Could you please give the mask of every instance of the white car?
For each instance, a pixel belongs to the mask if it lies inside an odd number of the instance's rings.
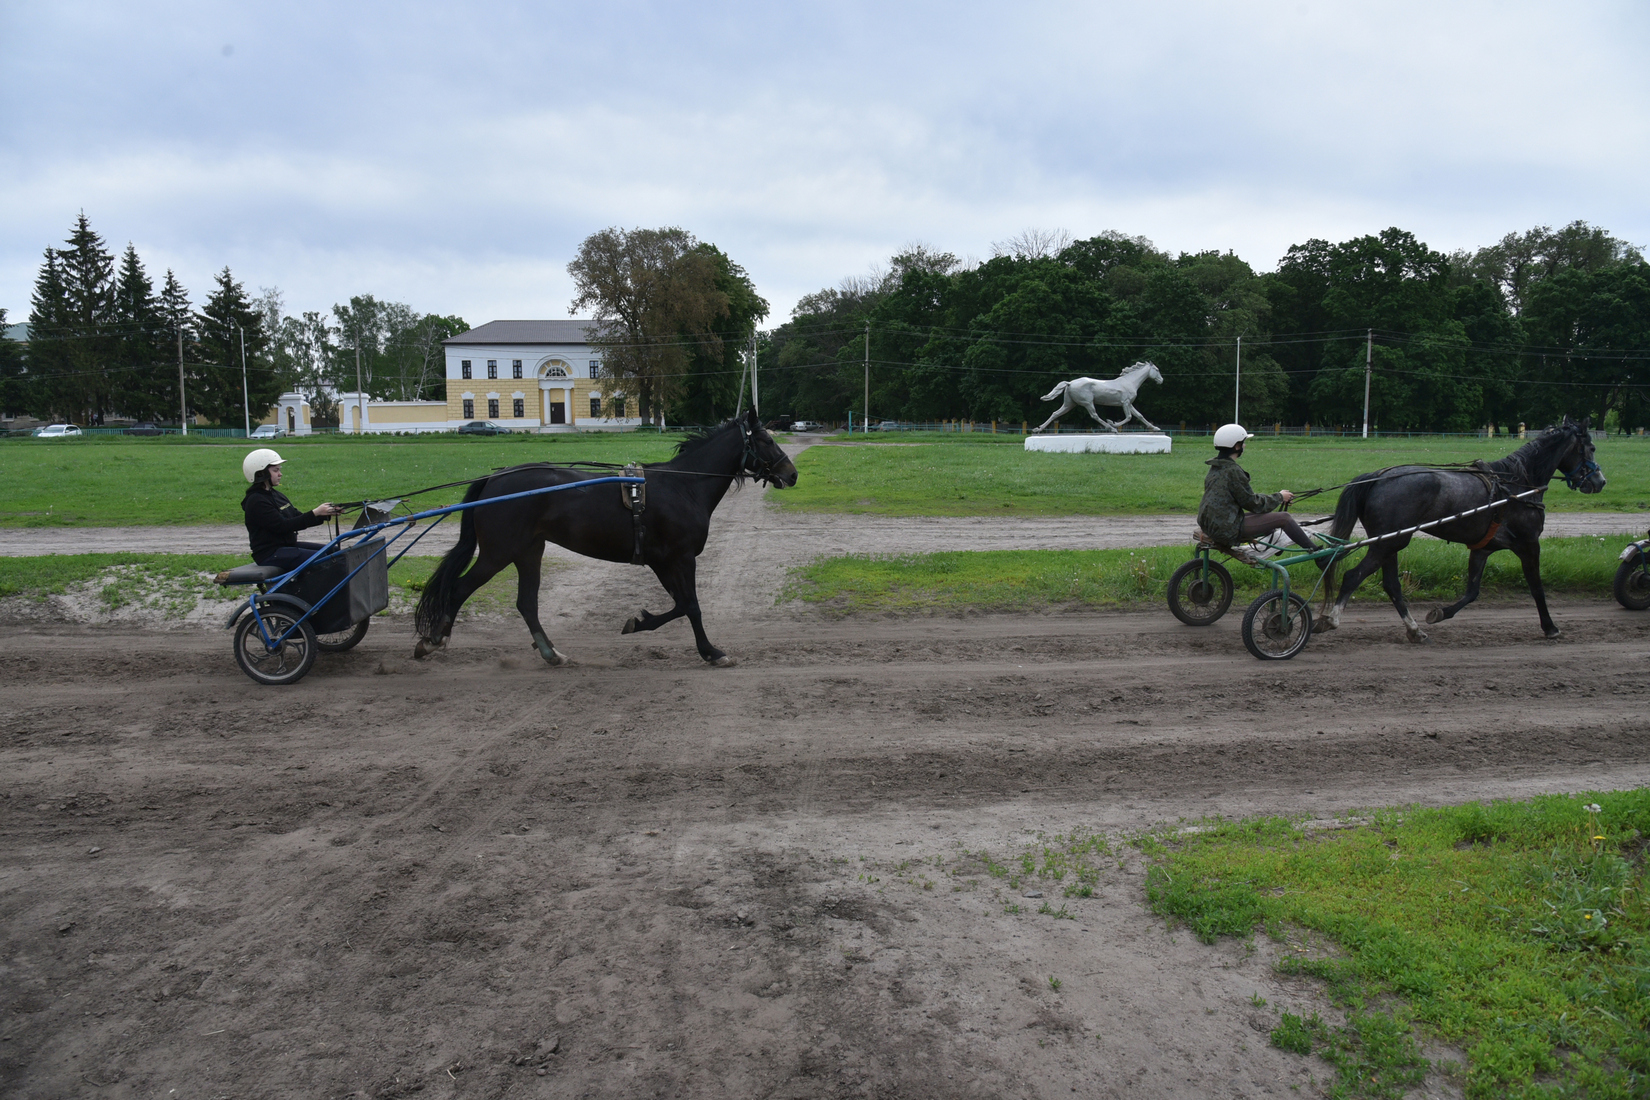
[[[36,429],[33,435],[37,438],[56,438],[77,437],[82,435],[81,427],[71,424],[52,424]]]
[[[250,439],[263,440],[279,438],[283,437],[287,434],[284,430],[273,424],[265,424],[257,427],[248,438]]]
[[[806,420],[799,420],[792,423],[791,430],[795,432],[811,432],[819,430],[822,426],[820,423]]]

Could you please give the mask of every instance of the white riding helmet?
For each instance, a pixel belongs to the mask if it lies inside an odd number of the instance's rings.
[[[270,465],[278,465],[284,461],[279,454],[272,449],[260,448],[249,453],[243,461],[242,467],[244,476],[248,482],[254,481],[257,472],[264,469]]]
[[[1253,437],[1253,433],[1248,433],[1242,425],[1235,423],[1230,423],[1222,426],[1215,431],[1213,438],[1215,448],[1229,448],[1234,447],[1248,439]]]

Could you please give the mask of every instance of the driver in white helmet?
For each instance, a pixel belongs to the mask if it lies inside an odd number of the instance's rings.
[[[341,513],[345,509],[333,503],[322,503],[310,512],[300,513],[278,488],[282,479],[282,458],[272,449],[263,448],[250,452],[243,461],[243,474],[251,484],[243,499],[242,505],[253,558],[258,565],[275,567],[287,571],[297,568],[315,552],[324,548],[324,544],[298,541],[296,532],[323,523],[327,518]]]
[[[1199,527],[1217,544],[1229,547],[1281,530],[1297,545],[1308,551],[1318,548],[1297,521],[1280,507],[1293,501],[1294,494],[1287,490],[1265,495],[1255,493],[1251,487],[1249,476],[1236,460],[1243,453],[1245,441],[1253,436],[1238,423],[1222,425],[1213,435],[1217,456],[1205,462],[1210,468],[1198,514]]]

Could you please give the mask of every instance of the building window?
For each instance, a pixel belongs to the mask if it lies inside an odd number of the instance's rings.
[[[470,420],[474,419],[474,400],[466,397],[462,402],[462,418],[466,420]]]
[[[499,400],[496,398],[488,398],[488,418],[495,419],[499,417]]]
[[[588,360],[589,377],[593,379],[598,378],[600,374],[600,360]]]
[[[472,362],[469,360],[461,360],[461,378],[467,380],[472,379]]]
[[[621,419],[625,417],[625,399],[622,397],[616,397],[613,402],[615,417]]]
[[[549,378],[555,378],[559,379],[568,377],[568,369],[565,363],[555,360],[551,360],[546,363],[544,373],[544,377]]]
[[[487,360],[487,377],[490,379],[497,379],[498,373],[497,360]]]
[[[590,414],[592,418],[601,418],[602,414],[602,399],[599,397],[590,397]]]
[[[515,379],[521,379],[523,376],[523,360],[517,359],[512,361],[512,377]]]
[[[522,419],[525,415],[525,403],[523,398],[515,398],[513,401],[513,417]]]

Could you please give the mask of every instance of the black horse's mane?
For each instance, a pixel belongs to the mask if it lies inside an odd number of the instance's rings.
[[[694,429],[690,431],[682,441],[677,444],[675,452],[676,457],[689,457],[714,439],[718,438],[723,434],[738,427],[741,422],[741,417],[733,417],[715,426]]]

